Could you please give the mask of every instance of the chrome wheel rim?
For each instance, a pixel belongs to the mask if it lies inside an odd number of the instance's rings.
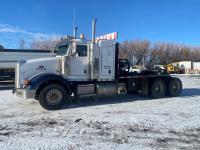
[[[46,95],[46,97],[47,103],[51,105],[55,105],[59,104],[62,100],[62,95],[61,91],[56,89],[51,89],[53,90],[48,91]]]

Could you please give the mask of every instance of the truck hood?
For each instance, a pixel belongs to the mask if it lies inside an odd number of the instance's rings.
[[[16,83],[17,83],[16,87],[18,87],[23,84],[23,80],[28,80],[34,76],[39,74],[44,73],[59,74],[61,70],[60,67],[60,59],[57,57],[52,57],[48,58],[45,58],[33,59],[25,61],[19,61],[19,62],[16,69]]]

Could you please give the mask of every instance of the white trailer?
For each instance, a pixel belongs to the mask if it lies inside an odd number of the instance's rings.
[[[185,61],[180,61],[179,63],[178,61],[179,67],[184,68],[186,74],[199,74],[200,72],[200,62]]]
[[[51,51],[47,50],[34,50],[16,49],[0,49],[0,79],[7,79],[14,78],[15,72],[15,68],[18,62],[18,61],[23,60],[33,59],[38,58],[44,58],[52,56]]]
[[[200,62],[193,62],[193,69],[194,69],[196,74],[200,74]]]
[[[179,63],[178,61],[179,67],[183,68],[184,66],[185,70],[191,70],[192,68],[192,61],[180,61]]]
[[[199,70],[200,72],[200,62],[193,62],[193,69],[195,70]]]

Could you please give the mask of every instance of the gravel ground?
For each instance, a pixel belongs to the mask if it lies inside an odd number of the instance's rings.
[[[167,149],[200,149],[200,77],[192,76],[179,76],[183,83],[183,91],[180,97],[172,98],[155,99],[134,95],[122,95],[118,97],[102,98],[95,102],[88,99],[82,99],[80,105],[76,105],[56,111],[47,111],[42,108],[37,101],[21,99],[12,94],[10,90],[6,90],[0,91],[0,150],[17,150],[38,149],[59,150],[94,149],[102,150],[119,149],[123,150],[128,149]]]

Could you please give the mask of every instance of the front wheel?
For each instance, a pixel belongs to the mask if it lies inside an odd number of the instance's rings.
[[[48,110],[57,110],[61,108],[63,103],[67,98],[67,94],[66,91],[63,86],[62,86],[58,84],[52,84],[48,85],[42,89],[39,95],[39,102],[42,107]]]
[[[151,96],[154,98],[161,98],[165,96],[166,90],[166,86],[164,80],[160,79],[155,79],[157,80],[154,80],[151,86],[150,93],[151,91]]]

